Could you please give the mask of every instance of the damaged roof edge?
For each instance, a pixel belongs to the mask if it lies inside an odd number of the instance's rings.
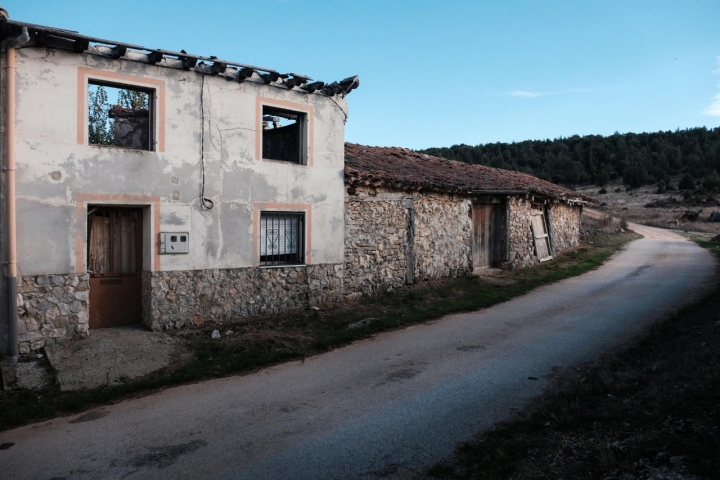
[[[217,76],[241,82],[251,81],[289,90],[301,91],[309,94],[316,93],[326,96],[337,96],[344,97],[359,86],[359,76],[353,76],[329,84],[319,81],[310,83],[311,77],[294,73],[282,74],[272,69],[219,59],[212,56],[208,57],[167,50],[150,48],[138,45],[82,35],[78,32],[6,19],[0,16],[0,39],[15,38],[26,28],[31,37],[29,43],[21,48],[53,48],[70,52],[96,55],[115,60],[122,58],[126,60],[169,68],[190,70],[203,74]]]
[[[512,195],[533,196],[564,201],[570,204],[595,205],[600,202],[589,196],[521,172],[465,163],[420,153],[405,148],[387,147],[373,147],[349,143],[345,143],[345,180],[347,184],[361,186],[390,188],[409,191],[434,192],[474,196],[481,195]]]

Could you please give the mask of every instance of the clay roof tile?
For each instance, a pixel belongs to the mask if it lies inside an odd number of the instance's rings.
[[[426,189],[451,193],[516,193],[537,194],[552,198],[591,204],[598,203],[595,199],[566,188],[524,173],[479,165],[469,164],[416,152],[405,148],[387,147],[373,147],[349,143],[345,143],[345,166],[346,180],[350,183],[367,183],[379,186],[401,184],[414,189]]]

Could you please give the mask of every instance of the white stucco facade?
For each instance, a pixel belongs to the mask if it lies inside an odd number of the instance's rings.
[[[18,236],[18,262],[21,275],[77,273],[85,271],[87,205],[140,205],[146,207],[144,254],[144,269],[158,271],[253,267],[258,263],[257,243],[254,239],[253,218],[257,210],[286,210],[307,212],[307,263],[343,263],[343,161],[345,101],[250,81],[241,83],[201,73],[119,59],[39,48],[17,49],[16,136]],[[102,80],[132,87],[137,86],[153,90],[154,144],[151,152],[111,146],[89,145],[87,138],[87,86],[89,80]],[[257,158],[257,142],[262,103],[308,113],[308,165]],[[158,255],[157,234],[161,232],[190,232],[190,253],[186,255]],[[215,207],[207,211],[199,201],[204,160],[205,196],[213,200]]]
[[[2,47],[2,104],[13,98],[14,112],[1,120],[14,133],[2,136],[3,147],[14,145],[15,195],[16,231],[16,275],[2,275],[0,308],[10,313],[8,322],[0,322],[0,353],[16,344],[23,354],[63,340],[89,335],[89,329],[119,325],[114,321],[103,323],[101,316],[123,306],[121,315],[158,330],[336,301],[341,298],[344,255],[344,124],[348,114],[344,94],[356,86],[356,76],[320,89],[306,77],[194,57],[186,64],[184,55],[132,47],[111,47],[50,28],[4,23],[3,30],[12,34]],[[89,128],[89,90],[94,85],[147,92],[150,107],[126,111],[121,124],[142,129],[142,148],[129,148],[115,137],[113,146],[91,143]],[[261,257],[263,213],[295,218],[299,229],[275,231],[274,236],[291,246],[293,258],[281,258],[266,269],[267,259],[282,257],[273,242],[270,256]],[[110,215],[134,215],[130,234],[109,227],[111,246],[93,250],[89,215],[98,220],[97,211]],[[92,272],[91,255],[102,253],[113,256],[112,265],[124,262],[142,266],[131,271],[132,281],[121,271]],[[189,253],[161,254],[162,234],[188,233]],[[10,257],[8,219],[3,207],[0,249],[4,263]],[[265,139],[270,150],[289,146],[296,155],[280,154],[281,161],[264,158]],[[296,123],[285,131],[271,120],[278,112]],[[6,207],[8,177],[3,171],[0,194]],[[135,249],[114,248],[131,238]],[[10,88],[6,71],[14,71],[15,88]],[[48,47],[40,37],[44,31],[55,44]],[[142,114],[144,118],[134,127],[130,117]],[[8,148],[2,148],[3,164],[8,164]],[[131,299],[134,309],[125,310],[125,298]],[[33,35],[16,37],[25,27]],[[11,50],[15,38],[26,38]],[[13,60],[14,70],[5,67]]]

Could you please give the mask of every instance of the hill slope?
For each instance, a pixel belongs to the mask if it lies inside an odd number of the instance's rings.
[[[552,182],[571,186],[592,183],[602,186],[610,180],[621,178],[625,184],[634,188],[645,184],[663,181],[668,186],[671,175],[688,174],[694,179],[709,180],[708,190],[720,189],[720,127],[711,129],[702,127],[668,132],[615,134],[607,137],[595,135],[581,137],[577,136],[552,140],[525,141],[517,143],[495,143],[473,146],[462,144],[449,147],[424,149],[423,153],[471,163],[525,172]]]

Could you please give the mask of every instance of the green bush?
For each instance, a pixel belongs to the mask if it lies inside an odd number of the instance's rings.
[[[686,173],[682,178],[679,183],[678,189],[682,190],[692,190],[695,188],[695,184],[692,178],[689,174]]]
[[[714,170],[711,174],[707,176],[703,183],[703,185],[706,189],[711,191],[716,190],[720,187],[720,176],[717,171],[718,170]]]
[[[638,164],[633,164],[624,169],[623,176],[623,181],[626,186],[633,188],[637,188],[647,183],[648,179],[648,173],[646,169],[642,165]]]

